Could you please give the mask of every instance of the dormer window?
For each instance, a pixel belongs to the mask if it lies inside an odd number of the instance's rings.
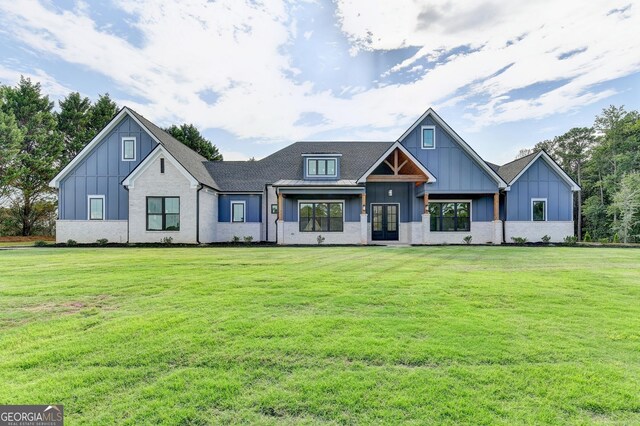
[[[337,177],[337,158],[315,158],[311,157],[306,159],[306,173],[308,177]]]

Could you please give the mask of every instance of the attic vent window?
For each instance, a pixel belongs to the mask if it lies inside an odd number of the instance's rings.
[[[122,161],[136,161],[136,137],[122,137]]]
[[[306,170],[307,172],[307,176],[314,177],[337,177],[337,160],[334,158],[306,158],[307,164]]]
[[[435,126],[422,126],[421,131],[422,129],[422,149],[435,149]]]
[[[164,158],[161,158],[160,161],[160,173],[163,174],[165,173],[165,162]]]

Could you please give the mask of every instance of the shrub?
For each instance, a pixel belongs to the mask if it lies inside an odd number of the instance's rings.
[[[518,245],[523,245],[527,243],[527,238],[525,237],[511,237],[512,242]]]
[[[576,245],[577,241],[577,237],[572,235],[571,235],[564,237],[564,244],[569,246],[573,246]]]
[[[549,243],[551,239],[552,238],[548,235],[544,235],[541,239],[543,243]]]
[[[463,237],[463,242],[468,245],[471,244],[472,238],[472,236],[470,235]]]
[[[106,246],[108,243],[108,239],[104,238],[101,238],[96,240],[96,243],[101,246]]]
[[[66,243],[67,246],[77,246],[78,243],[74,240],[72,239],[68,239]]]
[[[606,238],[600,238],[598,241],[602,244],[607,244],[609,243],[609,239],[605,237]]]
[[[586,242],[591,242],[592,240],[590,233],[588,231],[584,234],[583,239],[583,241]]]
[[[253,239],[253,237],[251,236],[244,236],[243,239],[244,243],[248,245],[252,243]]]
[[[162,244],[167,245],[171,245],[173,241],[173,238],[170,236],[166,236],[168,237],[164,237],[161,241]]]
[[[620,241],[618,233],[615,233],[613,236],[612,242],[615,243],[619,243]]]
[[[240,237],[239,237],[235,235],[234,235],[231,240],[232,243],[239,243],[240,241]]]
[[[43,247],[47,246],[47,243],[45,241],[39,240],[34,243],[34,245],[37,247]]]
[[[317,244],[320,245],[325,241],[325,237],[321,236],[323,235],[318,235],[317,238]]]

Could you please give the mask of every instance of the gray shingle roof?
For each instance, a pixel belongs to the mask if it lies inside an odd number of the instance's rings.
[[[510,162],[503,165],[498,168],[497,172],[502,178],[506,182],[510,184],[515,177],[532,161],[539,152],[537,151],[533,153]]]
[[[143,116],[129,108],[127,108],[160,142],[167,151],[196,179],[202,184],[215,189],[220,189],[219,186],[206,168],[207,159],[182,143],[147,119]]]
[[[394,142],[296,142],[258,161],[238,162],[207,162],[205,166],[222,191],[240,192],[245,191],[263,191],[265,184],[271,184],[279,180],[298,180],[303,179],[303,165],[302,154],[326,154],[330,153],[342,154],[340,162],[340,178],[344,180],[356,180],[364,174]]]

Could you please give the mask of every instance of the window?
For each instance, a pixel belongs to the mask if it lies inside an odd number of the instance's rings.
[[[180,231],[180,201],[179,197],[147,197],[147,231]]]
[[[328,158],[324,159],[316,158],[308,158],[306,171],[307,171],[307,176],[319,177],[337,177],[337,158]]]
[[[241,202],[232,202],[231,205],[231,221],[234,222],[245,222],[245,202],[243,201]]]
[[[343,203],[339,202],[304,202],[299,204],[299,228],[300,232],[343,232]]]
[[[123,137],[122,140],[122,161],[136,161],[136,137]]]
[[[546,199],[532,199],[532,221],[547,221],[547,216],[546,205],[547,201]]]
[[[466,232],[470,231],[470,202],[429,202],[430,224],[430,230],[433,232]]]
[[[435,126],[422,126],[421,131],[422,129],[422,149],[435,149]]]
[[[88,210],[89,220],[104,220],[105,211],[104,200],[104,196],[100,195],[90,195],[88,198]]]
[[[162,158],[160,160],[160,173],[163,174],[165,173],[165,160],[166,159]]]

